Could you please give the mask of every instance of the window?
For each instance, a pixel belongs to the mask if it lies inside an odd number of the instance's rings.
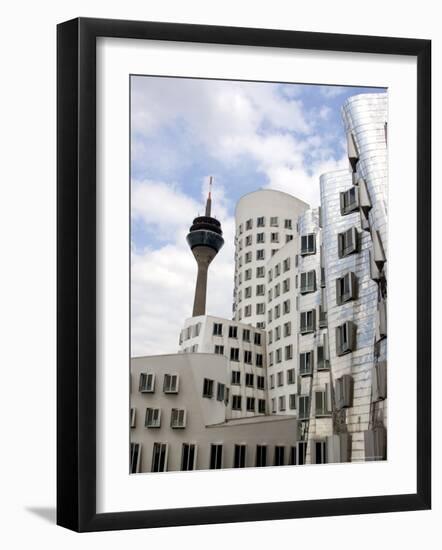
[[[302,376],[308,375],[312,375],[313,369],[313,351],[310,351],[306,352],[300,353],[299,360],[299,374]]]
[[[335,394],[336,408],[340,410],[351,407],[353,403],[353,377],[347,374],[336,379],[335,386]]]
[[[284,222],[284,228],[287,229],[291,230],[292,228],[292,220],[290,219],[285,219]]]
[[[354,186],[347,190],[340,193],[340,210],[342,216],[349,214],[359,209],[359,203],[358,188]]]
[[[276,398],[272,398],[271,401],[272,413],[276,413],[277,412],[276,405]]]
[[[301,252],[300,252],[302,256],[306,255],[315,254],[316,252],[316,237],[314,233],[313,233],[301,236]]]
[[[252,294],[252,288],[253,287],[250,286],[246,287],[244,292],[245,298],[251,298]]]
[[[222,345],[215,345],[214,348],[214,353],[216,354],[223,355],[224,353],[224,346]]]
[[[254,375],[250,373],[246,373],[245,378],[245,383],[247,387],[254,387]]]
[[[186,410],[184,409],[180,409],[172,408],[171,412],[171,416],[170,427],[174,429],[179,428],[185,428],[186,424]]]
[[[307,272],[302,272],[300,278],[301,282],[300,293],[305,294],[310,292],[314,292],[316,289],[316,274],[315,270],[311,270]]]
[[[272,232],[271,235],[271,241],[272,243],[276,243],[279,242],[279,234],[276,232]]]
[[[336,279],[336,301],[337,305],[340,305],[351,300],[356,299],[357,289],[357,278],[353,272],[348,272],[343,276]]]
[[[284,411],[286,410],[286,397],[284,396],[280,396],[279,399],[279,411],[283,412]]]
[[[251,305],[248,305],[244,307],[244,317],[250,317],[251,315]]]
[[[289,456],[289,465],[296,465],[297,463],[297,450],[296,446],[292,446],[290,447]]]
[[[275,285],[274,290],[274,294],[275,298],[280,296],[280,285],[279,283]]]
[[[138,443],[131,443],[130,446],[130,473],[138,473],[139,471],[140,455],[140,444]]]
[[[297,459],[298,457],[297,464],[299,465],[303,465],[306,463],[307,445],[307,441],[298,441],[297,444]]]
[[[252,235],[248,235],[247,237],[246,235],[245,242],[245,246],[251,246],[252,244]]]
[[[286,237],[286,243],[291,241],[292,239],[293,241],[293,235],[287,234]]]
[[[267,460],[267,446],[263,445],[257,445],[256,450],[256,467],[264,467],[268,464],[266,462]]]
[[[274,465],[276,466],[280,466],[284,465],[284,461],[285,447],[281,446],[275,446],[274,459]]]
[[[288,322],[284,323],[284,337],[290,336],[291,334],[291,322]]]
[[[182,445],[181,469],[181,471],[190,471],[195,469],[196,463],[196,444],[184,443]]]
[[[285,258],[283,262],[283,271],[286,272],[290,269],[290,258]]]
[[[301,421],[302,420],[308,419],[309,415],[309,396],[305,396],[301,395],[298,399],[298,417]]]
[[[259,244],[261,244],[265,242],[265,234],[263,233],[258,233],[256,237],[256,242]]]
[[[285,346],[285,360],[289,360],[293,358],[293,345],[290,344],[290,345]]]
[[[214,323],[213,326],[213,335],[220,336],[222,336],[222,323]]]
[[[318,391],[315,391],[315,416],[318,417],[325,416],[329,414],[327,395],[326,390],[322,390]]]
[[[151,471],[154,472],[162,472],[167,471],[167,443],[159,443],[155,442],[153,446],[152,464]]]
[[[284,386],[282,385],[284,384],[283,377],[283,372],[281,371],[277,373],[277,383],[278,387]]]
[[[325,347],[323,346],[318,346],[317,349],[317,369],[318,371],[323,370],[328,370],[330,367],[329,361],[325,358]]]
[[[141,373],[140,375],[139,386],[139,391],[143,393],[153,393],[155,390],[155,376],[154,374],[146,373]]]
[[[233,361],[239,361],[239,348],[233,348],[233,346],[230,350],[230,360]]]
[[[303,334],[315,331],[315,310],[305,311],[300,313],[300,330],[301,334]]]
[[[242,400],[241,396],[237,395],[233,395],[232,398],[232,410],[241,410],[242,408]]]
[[[383,400],[387,397],[387,363],[385,360],[374,365],[372,369],[372,402]]]
[[[165,374],[164,376],[163,385],[163,392],[166,393],[178,393],[179,379],[178,375]]]
[[[273,340],[273,332],[274,331],[270,330],[268,332],[268,345],[272,344]]]
[[[296,408],[296,394],[290,394],[289,397],[289,409],[291,410],[295,410]]]
[[[256,328],[261,329],[265,329],[265,322],[264,322],[261,321],[256,323]]]
[[[273,227],[278,227],[278,217],[270,217],[270,226]]]
[[[287,370],[287,384],[289,384],[290,385],[295,383],[295,369],[293,368]]]
[[[265,218],[262,216],[257,218],[257,227],[264,227],[265,225]]]
[[[268,292],[268,302],[271,302],[272,300],[272,289],[269,289]]]
[[[252,254],[251,252],[247,252],[244,257],[245,264],[246,263],[250,263],[252,260]]]
[[[272,390],[275,386],[274,379],[274,374],[271,374],[269,380],[270,378],[270,387]]]
[[[268,312],[268,322],[271,323],[272,321],[272,309],[269,309]]]
[[[239,226],[239,234],[242,234],[243,232],[243,226],[241,223]]]
[[[276,326],[274,330],[275,336],[275,341],[279,340],[281,337],[281,326],[279,325],[280,326]]]
[[[145,421],[145,427],[148,428],[160,428],[161,426],[161,409],[157,408],[146,408]]]
[[[276,305],[274,309],[274,313],[275,319],[278,319],[280,317],[281,313],[280,314],[281,309],[279,304],[277,305]]]
[[[254,335],[254,344],[260,346],[261,344],[261,333],[255,332]]]
[[[193,328],[193,333],[194,337],[195,337],[199,336],[201,325],[201,323],[197,323]]]
[[[268,282],[271,282],[273,279],[273,273],[271,268],[268,272]]]
[[[265,276],[265,271],[263,266],[261,266],[256,268],[256,277],[259,278],[264,278]]]
[[[225,397],[225,385],[221,383],[218,382],[217,385],[217,401],[224,401]]]
[[[221,469],[222,467],[222,460],[223,448],[222,444],[211,444],[210,449],[210,469]]]
[[[365,461],[382,460],[386,460],[386,430],[384,426],[380,425],[380,426],[364,432]]]
[[[256,286],[256,296],[264,296],[265,292],[265,286],[262,284]]]
[[[259,260],[264,260],[265,256],[264,253],[264,249],[258,249],[256,252],[256,259]]]
[[[231,383],[234,385],[239,385],[241,382],[241,372],[239,371],[232,371],[231,374]]]
[[[246,457],[246,445],[242,444],[235,444],[234,449],[234,456],[233,467],[236,468],[243,468],[245,467]]]
[[[210,379],[204,378],[203,383],[203,397],[208,398],[212,398],[213,396],[213,389],[214,381]]]
[[[238,261],[238,267],[241,268],[242,266],[242,256],[239,256]]]
[[[264,390],[265,388],[265,377],[263,376],[257,376],[257,389]]]
[[[283,281],[283,293],[285,293],[289,291],[290,289],[290,279],[288,278]]]
[[[312,451],[313,456],[312,459],[312,463],[317,464],[324,464],[327,462],[326,457],[326,442],[324,441],[314,441],[312,447]]]
[[[319,316],[318,322],[319,328],[326,328],[328,325],[327,316],[327,312],[321,304],[318,307],[318,314],[319,312],[318,318]]]
[[[336,354],[340,356],[353,351],[356,349],[356,325],[352,321],[348,321],[343,324],[337,327],[336,328]]]
[[[272,366],[273,364],[273,352],[270,352],[269,355],[269,366]]]
[[[136,426],[136,410],[135,408],[131,408],[130,411],[130,426],[131,428],[135,428]]]
[[[253,397],[247,397],[246,402],[246,407],[248,412],[255,412],[255,398]]]
[[[264,399],[259,399],[258,402],[258,412],[262,414],[265,414],[266,412],[266,400]]]
[[[262,367],[263,365],[263,355],[261,354],[256,354],[255,357],[255,365],[258,367]]]
[[[354,227],[352,227],[342,233],[338,233],[338,255],[340,259],[354,253],[358,252],[359,236],[357,229]]]
[[[250,329],[243,329],[242,335],[243,337],[243,341],[248,342],[250,342]]]
[[[252,219],[248,219],[246,222],[245,227],[246,230],[251,230],[252,228]]]
[[[277,265],[276,263],[274,270],[275,268],[275,277],[279,276],[281,272],[281,265],[279,262]]]
[[[276,351],[276,362],[279,363],[282,361],[282,348],[278,348]]]
[[[285,300],[283,303],[283,314],[286,314],[290,312],[290,300]]]
[[[237,338],[237,333],[238,327],[236,326],[229,326],[229,338]]]
[[[246,282],[252,278],[252,271],[249,267],[248,269],[246,269],[244,273],[244,278]]]

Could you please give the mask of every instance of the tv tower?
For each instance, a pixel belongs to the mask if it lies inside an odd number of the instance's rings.
[[[205,215],[196,217],[193,221],[186,239],[197,262],[198,268],[193,310],[193,317],[201,315],[205,315],[206,309],[207,277],[208,273],[208,267],[223,245],[224,241],[220,222],[211,216],[211,204],[212,206],[211,192],[213,179],[210,175],[208,197],[206,203]]]

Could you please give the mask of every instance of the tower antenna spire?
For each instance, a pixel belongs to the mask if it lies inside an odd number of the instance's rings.
[[[212,203],[211,195],[213,180],[213,176],[210,176],[209,179],[209,189],[208,196],[206,204],[206,209],[205,214],[208,218],[209,217],[211,216],[211,201]]]

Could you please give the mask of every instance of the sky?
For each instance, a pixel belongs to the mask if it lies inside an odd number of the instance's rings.
[[[346,98],[355,94],[379,92],[385,90],[369,88],[139,76],[131,76],[131,356],[177,353],[179,334],[185,319],[191,316],[196,275],[196,263],[187,245],[185,237],[194,217],[203,212],[210,174],[214,178],[212,214],[221,221],[225,244],[209,268],[207,314],[231,318],[234,266],[234,210],[237,200],[244,194],[262,188],[271,188],[287,192],[314,206],[319,205],[319,177],[322,173],[347,167],[345,138],[340,109]]]

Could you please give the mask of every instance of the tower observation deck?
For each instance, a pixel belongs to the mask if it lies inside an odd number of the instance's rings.
[[[208,196],[206,203],[205,215],[196,217],[193,221],[186,239],[189,246],[197,262],[198,270],[193,309],[193,316],[204,315],[206,311],[207,277],[208,273],[208,267],[223,245],[224,241],[220,222],[211,215],[211,210],[212,202],[211,195],[212,177],[210,177],[210,184]]]

